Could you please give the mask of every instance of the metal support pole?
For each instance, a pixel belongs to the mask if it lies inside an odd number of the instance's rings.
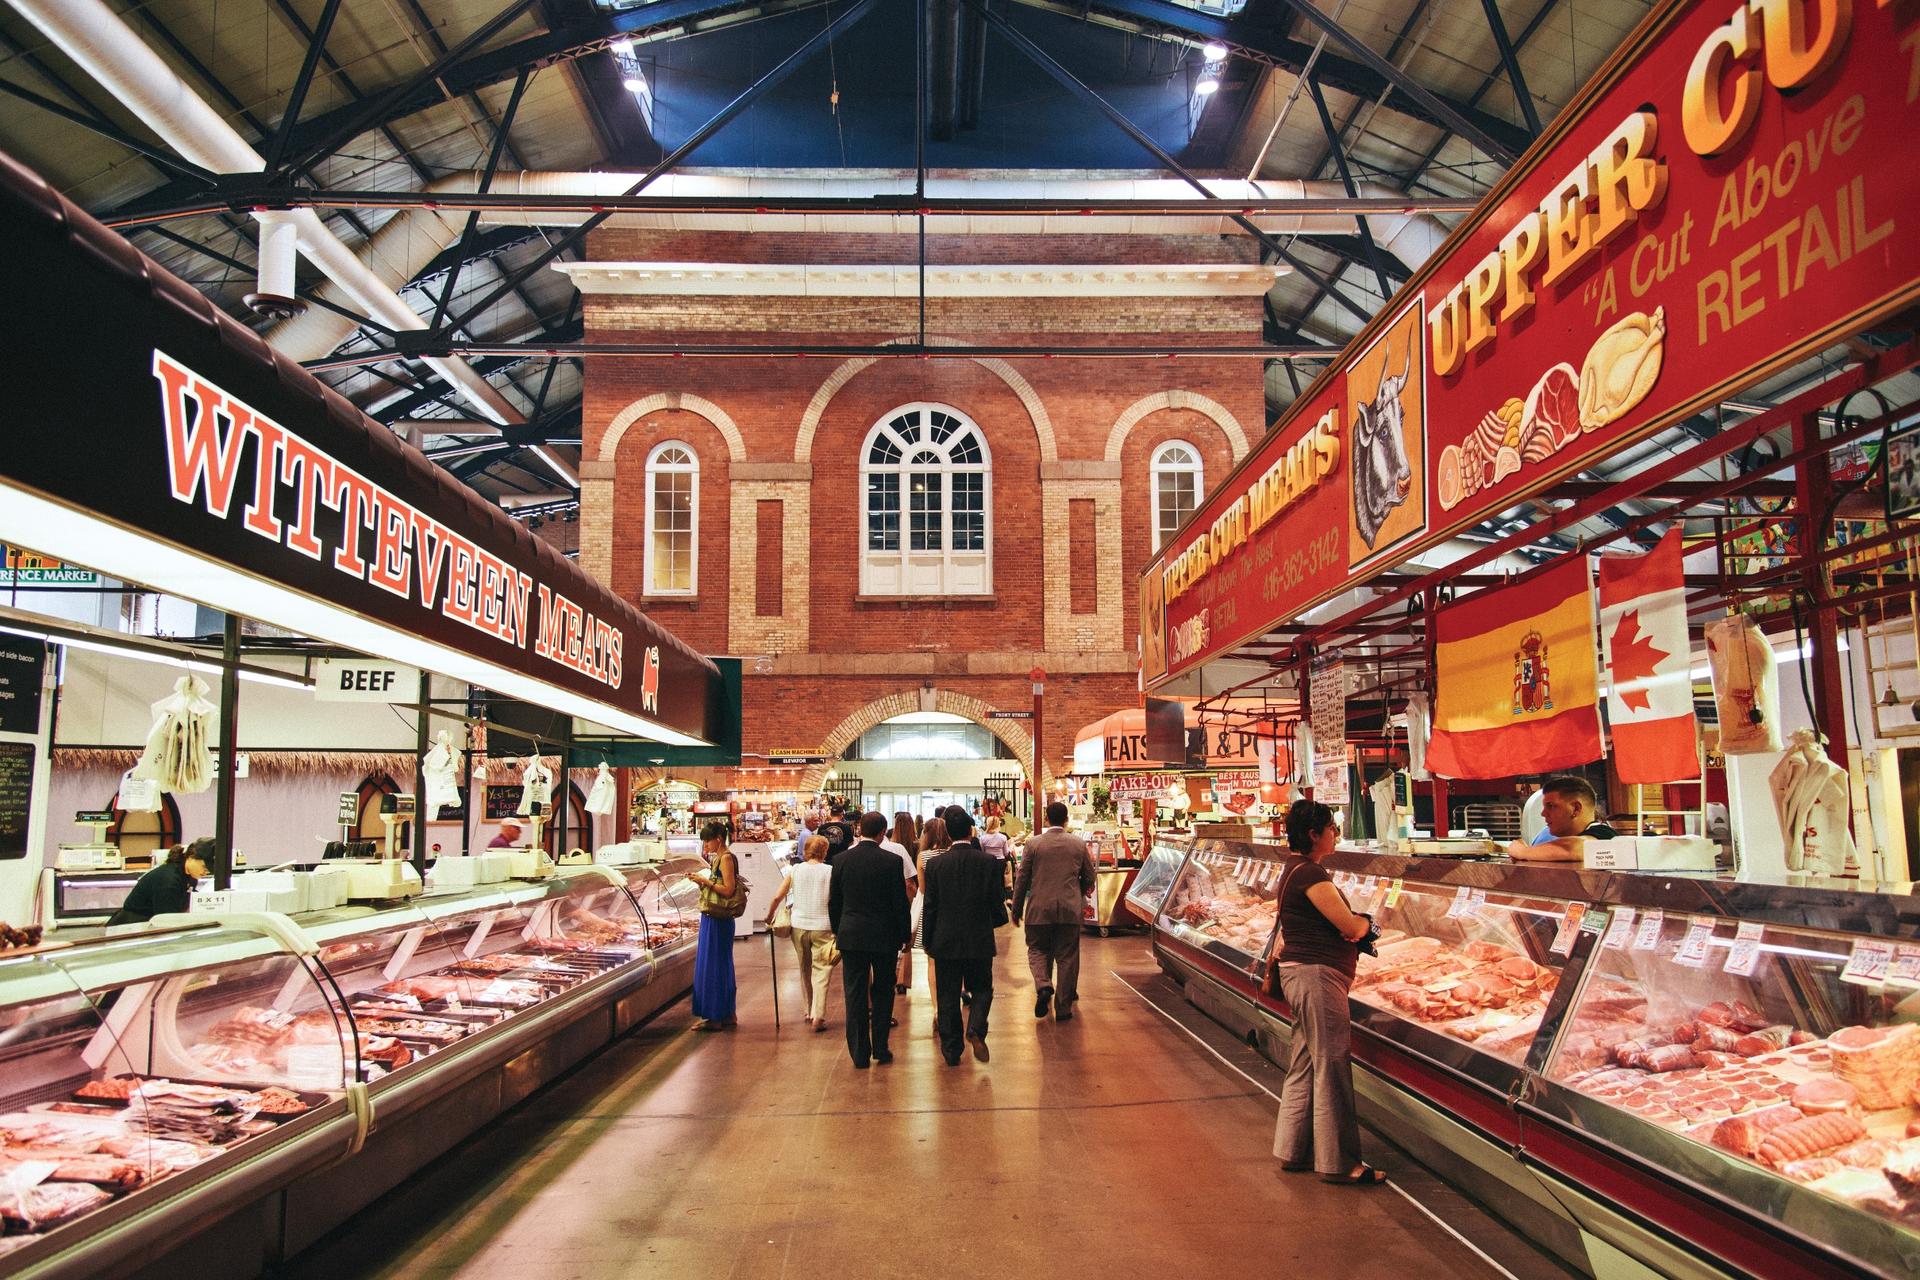
[[[219,860],[214,870],[215,888],[223,891],[230,888],[234,856],[235,796],[238,722],[240,619],[231,613],[224,615],[218,734],[218,773],[216,781],[214,838]]]
[[[986,9],[982,0],[964,0],[1017,49],[1075,95],[1096,108],[1167,169],[1203,195],[1207,201],[1219,203],[1219,198],[1169,153],[1090,86],[998,14]],[[1372,322],[1373,315],[1336,290],[1329,279],[1262,230],[1252,220],[1237,212],[1229,212],[1226,216],[1270,252],[1324,291],[1364,323]]]
[[[412,823],[411,857],[414,868],[423,881],[426,875],[428,810],[425,797],[424,758],[429,749],[429,727],[431,708],[431,676],[423,668],[418,675],[416,714],[417,720],[415,758],[415,812]]]
[[[523,68],[517,77],[497,130],[478,188],[482,194],[489,190],[506,147],[510,129],[532,74],[531,68]],[[438,331],[443,323],[450,300],[454,295],[461,271],[468,258],[479,220],[479,210],[470,211],[459,243],[458,253],[447,273],[447,280],[429,324],[431,330]]]
[[[1321,123],[1341,181],[1349,197],[1357,196],[1358,191],[1350,170],[1344,146],[1334,124],[1318,80],[1308,76],[1307,87]],[[1362,216],[1356,218],[1356,224],[1370,264],[1376,276],[1383,300],[1393,297],[1393,290],[1366,218]]]
[[[274,172],[279,169],[292,133],[298,122],[304,101],[322,56],[340,6],[340,0],[327,0],[309,38],[308,49],[275,132],[265,166],[266,171]]]
[[[1481,0],[1504,68],[1519,109],[1530,133],[1536,137],[1541,133],[1542,125],[1517,59],[1517,53],[1498,8],[1498,0]]]
[[[1431,693],[1431,707],[1438,709],[1437,671],[1437,639],[1435,623],[1439,610],[1438,587],[1427,587],[1422,596],[1424,614],[1423,635],[1426,657],[1427,685]],[[1434,838],[1446,838],[1451,834],[1446,781],[1434,774],[1429,782],[1433,809],[1432,827]]]
[[[1795,558],[1801,562],[1803,588],[1811,609],[1808,642],[1811,651],[1804,657],[1812,691],[1811,719],[1816,730],[1825,738],[1829,757],[1842,768],[1848,767],[1849,751],[1839,647],[1840,633],[1835,603],[1826,589],[1826,570],[1820,555],[1833,502],[1829,452],[1819,447],[1821,428],[1817,414],[1807,414],[1794,420],[1792,435],[1795,452],[1808,454],[1795,469],[1800,515],[1794,542]]]

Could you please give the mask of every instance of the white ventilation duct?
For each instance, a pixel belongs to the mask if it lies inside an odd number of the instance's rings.
[[[261,172],[266,161],[100,0],[9,0],[12,6],[186,160],[217,173]],[[362,264],[354,252],[329,231],[311,209],[258,215],[262,224],[262,293],[284,286],[284,296],[292,296],[291,264],[285,248],[291,239],[339,289],[342,295],[374,320],[397,330],[421,330],[428,327],[388,283]],[[507,425],[524,421],[518,409],[467,364],[458,360],[431,357],[426,362],[486,417]]]

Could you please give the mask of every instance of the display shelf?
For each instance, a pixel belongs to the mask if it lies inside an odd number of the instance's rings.
[[[137,1252],[128,1231],[165,1231],[155,1209],[193,1185],[196,1214],[216,1220],[220,1208],[278,1192],[261,1169],[320,1170],[359,1147],[376,1112],[387,1131],[484,1071],[527,1053],[568,1060],[541,1047],[546,1036],[565,1036],[572,1055],[664,1005],[689,984],[691,933],[680,926],[698,898],[679,869],[651,866],[641,875],[593,867],[530,884],[491,888],[380,908],[348,907],[248,926],[196,921],[91,938],[61,950],[0,959],[0,1063],[0,1134],[7,1142],[0,1269],[95,1267]],[[303,1224],[350,1210],[347,1199],[301,1203]],[[620,1009],[587,1040],[577,1030],[595,1008]],[[638,1002],[635,993],[659,983],[672,985]],[[425,1148],[409,1139],[408,1158]]]
[[[1128,910],[1144,922],[1151,923],[1159,913],[1187,857],[1187,849],[1182,846],[1157,841],[1150,849],[1125,899]]]
[[[1852,894],[1820,884],[1758,885],[1705,878],[1387,856],[1349,848],[1323,862],[1355,910],[1370,911],[1383,931],[1378,958],[1362,957],[1351,994],[1356,1063],[1404,1099],[1387,1106],[1403,1136],[1438,1158],[1511,1160],[1518,1168],[1461,1168],[1463,1181],[1486,1177],[1524,1188],[1563,1178],[1559,1192],[1535,1196],[1547,1212],[1606,1188],[1582,1222],[1624,1248],[1645,1250],[1650,1225],[1732,1265],[1779,1276],[1848,1269],[1907,1275],[1920,1267],[1920,900],[1905,894]],[[1255,976],[1281,939],[1256,937],[1282,851],[1234,842],[1195,841],[1154,926],[1155,951],[1197,1004],[1276,1054],[1288,1017],[1283,1005],[1259,994]]]

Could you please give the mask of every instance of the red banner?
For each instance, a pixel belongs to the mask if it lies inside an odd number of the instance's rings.
[[[1898,223],[1920,204],[1920,166],[1896,161],[1920,125],[1920,6],[1855,0],[1668,0],[1657,8],[1507,177],[1150,565],[1142,586],[1143,662],[1148,687],[1219,654],[1645,435],[1724,398],[1920,298],[1920,237]]]

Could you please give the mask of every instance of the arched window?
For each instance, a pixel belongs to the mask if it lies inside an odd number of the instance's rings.
[[[1199,450],[1185,440],[1169,440],[1157,447],[1150,458],[1154,512],[1154,549],[1158,550],[1194,511],[1204,490],[1204,470]]]
[[[958,411],[943,405],[920,403],[899,408],[871,429],[861,454],[863,545],[860,593],[870,595],[977,595],[991,591],[991,463],[983,432]]]
[[[646,463],[645,537],[643,570],[646,595],[693,595],[697,587],[698,457],[690,445],[680,441],[666,441],[652,448]]]

